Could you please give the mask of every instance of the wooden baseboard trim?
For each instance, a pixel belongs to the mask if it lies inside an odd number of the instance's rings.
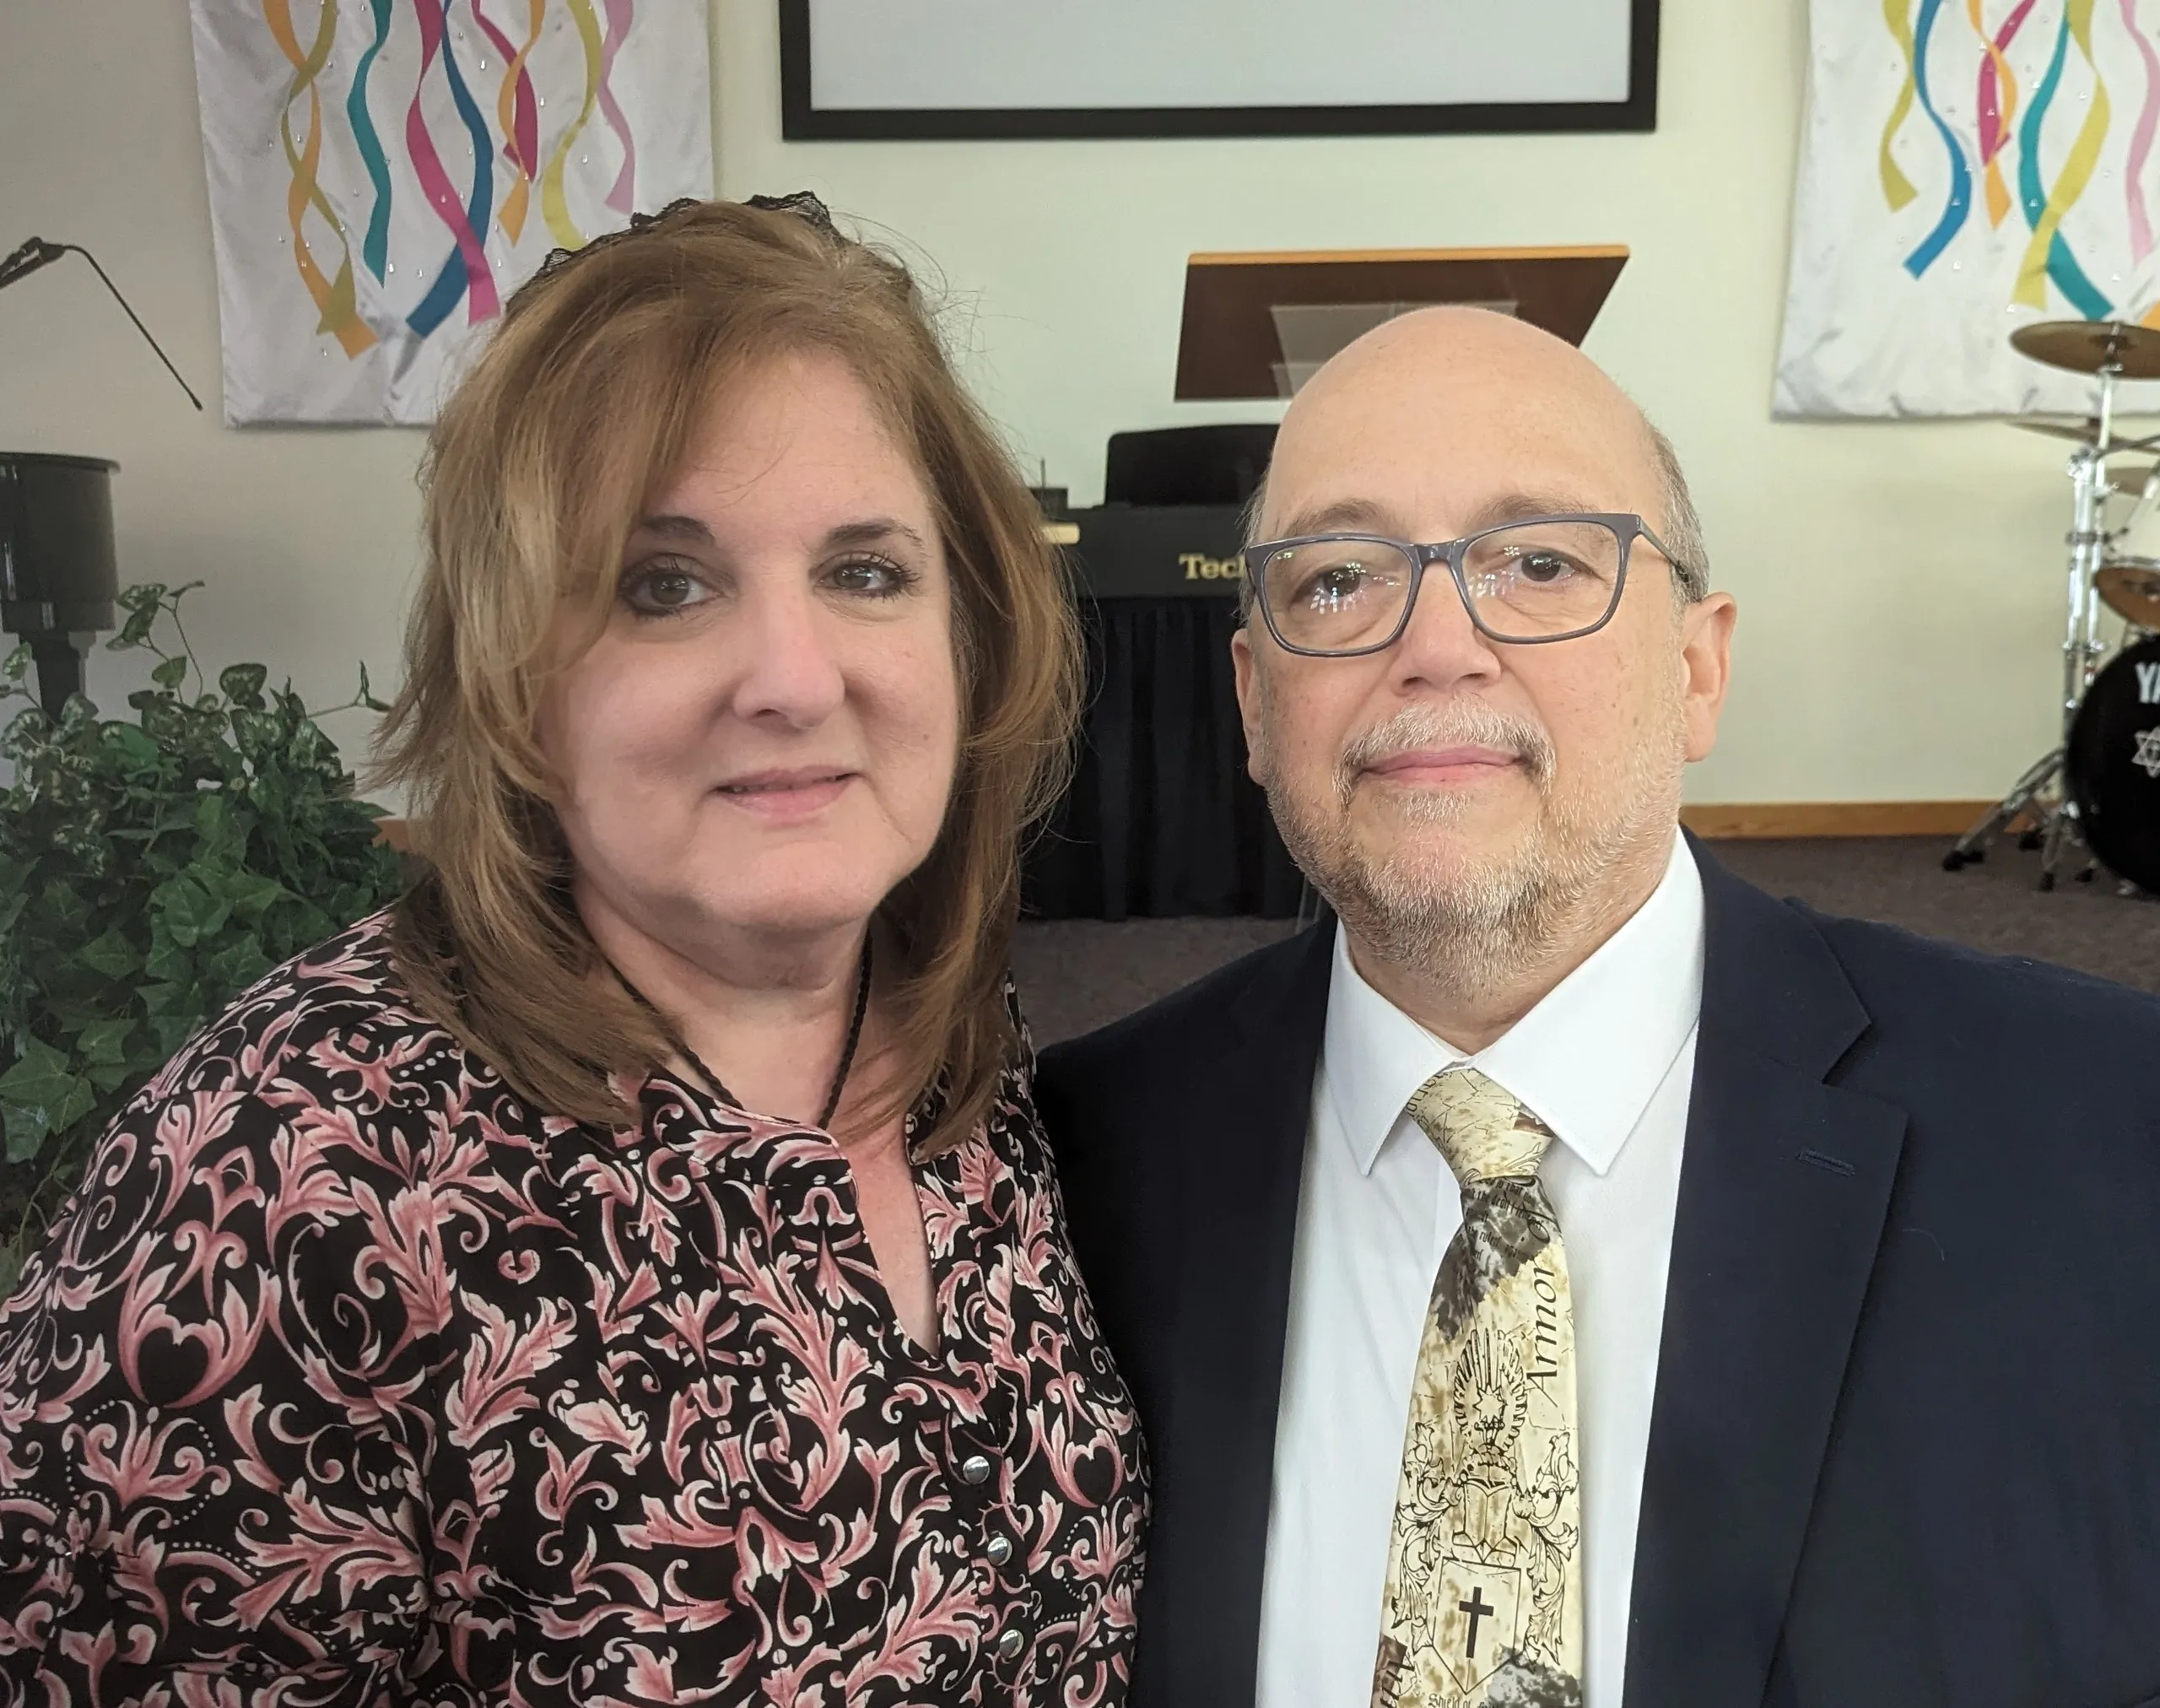
[[[1971,826],[1994,803],[1982,801],[1938,801],[1690,805],[1682,808],[1682,822],[1698,836],[1711,840],[1958,835]],[[400,852],[410,851],[409,827],[402,819],[387,818],[381,821],[382,838]]]
[[[1682,809],[1682,822],[1698,835],[1712,840],[1899,836],[1957,836],[1974,824],[1994,803],[1983,801],[1936,801],[1690,805]]]

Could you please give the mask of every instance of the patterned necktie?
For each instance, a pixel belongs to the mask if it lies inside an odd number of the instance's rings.
[[[1440,1151],[1461,1186],[1463,1223],[1443,1256],[1428,1305],[1412,1390],[1390,1547],[1372,1708],[1498,1708],[1500,1704],[1580,1708],[1583,1630],[1572,1309],[1558,1222],[1536,1173],[1553,1133],[1495,1082],[1466,1067],[1434,1075],[1412,1100],[1409,1111]]]

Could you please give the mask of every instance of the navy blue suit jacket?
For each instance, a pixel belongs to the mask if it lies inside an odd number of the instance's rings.
[[[2160,1001],[2048,965],[1995,959],[1771,900],[1698,851],[1707,892],[1705,986],[1634,1571],[1626,1708],[2160,1708]],[[1329,984],[1331,927],[1258,952],[1142,1013],[1043,1056],[1039,1080],[1080,1262],[1151,1440],[1156,1496],[1133,1696],[1134,1708],[1248,1708],[1254,1698],[1261,1580],[1301,1159]]]

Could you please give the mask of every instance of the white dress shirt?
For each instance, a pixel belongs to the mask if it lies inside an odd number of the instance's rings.
[[[1410,1096],[1436,1071],[1466,1058],[1377,993],[1358,972],[1338,930],[1320,1063],[1315,1084],[1297,1224],[1266,1562],[1258,1676],[1258,1708],[1364,1708],[1370,1700],[1388,1546],[1411,1389],[1430,1289],[1442,1254],[1461,1222],[1458,1185],[1435,1147],[1406,1113]],[[1559,1221],[1574,1305],[1585,1608],[1585,1708],[1619,1708],[1634,1555],[1702,990],[1704,913],[1700,873],[1678,837],[1665,878],[1639,911],[1498,1042],[1470,1061],[1546,1122],[1558,1136],[1540,1171]]]

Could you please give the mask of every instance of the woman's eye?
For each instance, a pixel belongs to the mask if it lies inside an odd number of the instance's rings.
[[[829,573],[830,582],[842,592],[878,597],[890,597],[905,590],[914,579],[907,570],[887,559],[867,558],[847,560],[834,566]]]
[[[624,580],[622,591],[624,600],[634,611],[645,615],[672,615],[703,603],[712,596],[710,589],[698,576],[684,568],[659,565],[633,573]]]

